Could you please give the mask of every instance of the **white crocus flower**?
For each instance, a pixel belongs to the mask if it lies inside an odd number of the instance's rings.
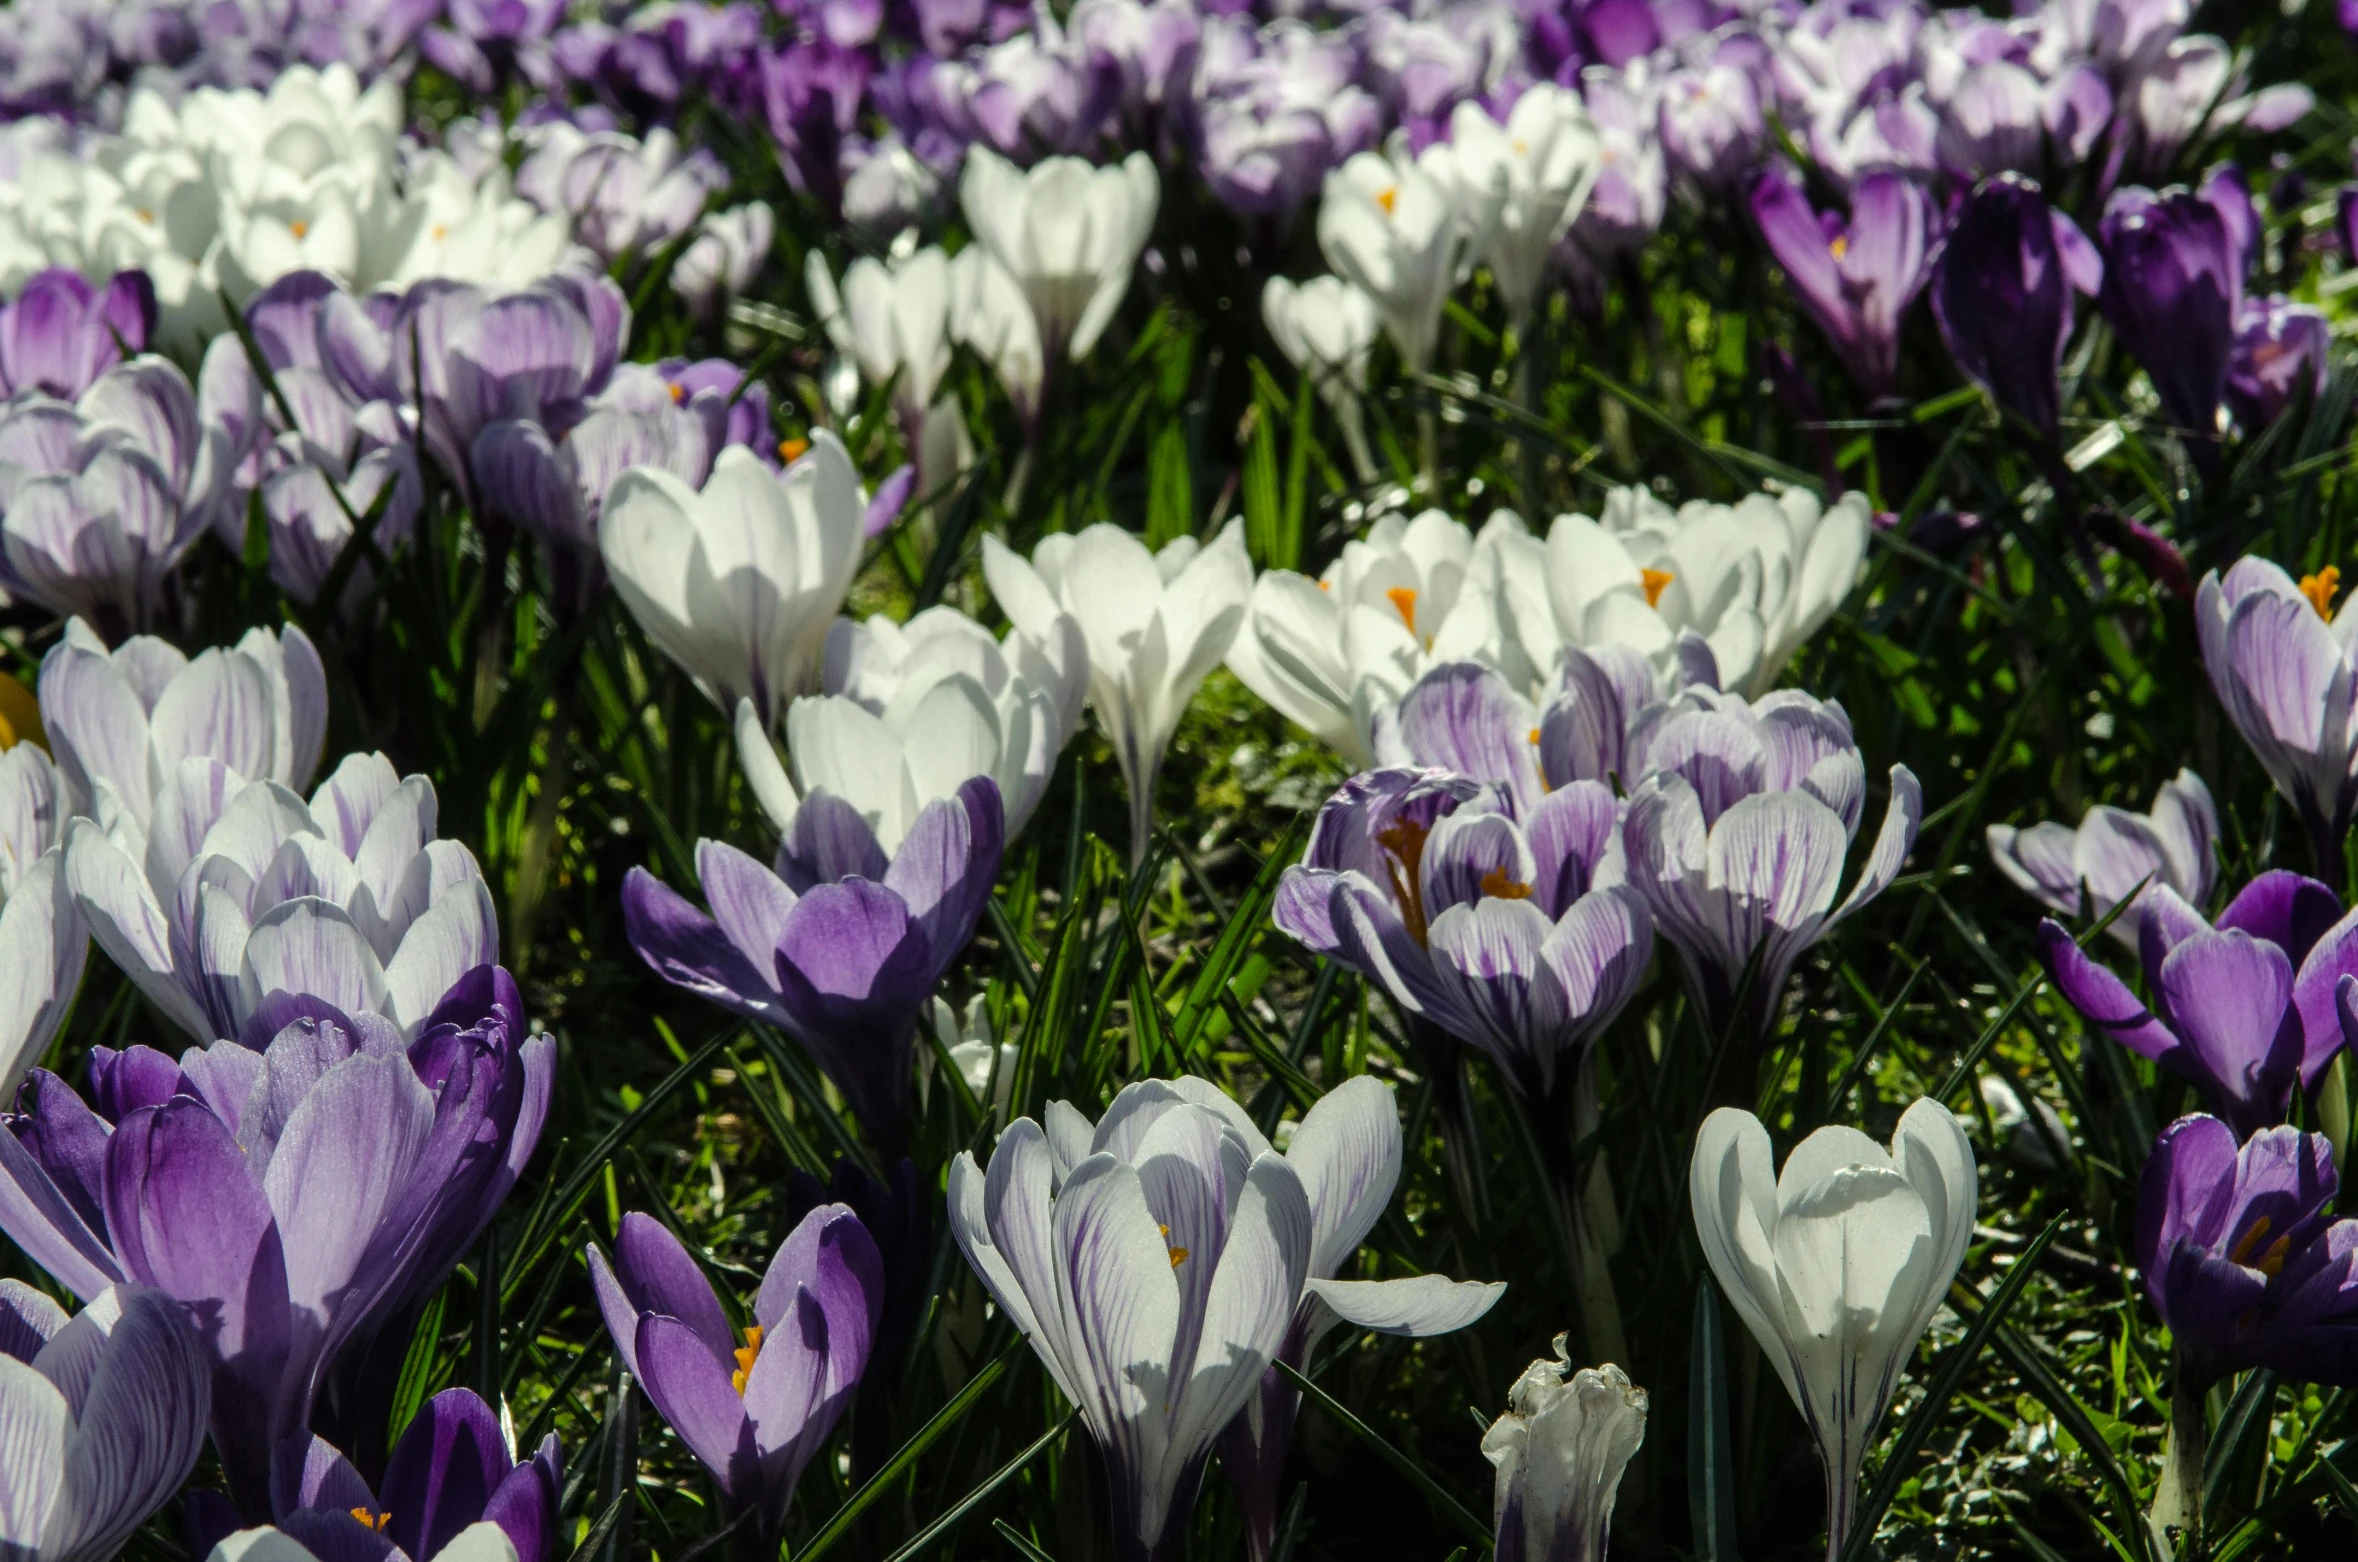
[[[1027,429],[1037,418],[1044,389],[1046,361],[1039,328],[1019,283],[987,249],[971,244],[951,260],[952,328],[957,340],[970,346],[993,371]]]
[[[324,1562],[296,1537],[270,1525],[235,1532],[217,1544],[205,1562]],[[462,1528],[429,1557],[415,1562],[521,1562],[514,1543],[497,1522],[483,1520]],[[321,1549],[340,1556],[337,1548],[323,1544]]]
[[[1382,323],[1374,301],[1359,288],[1335,276],[1322,276],[1300,284],[1276,275],[1264,285],[1263,318],[1275,341],[1296,368],[1313,379],[1341,425],[1356,469],[1363,479],[1373,479],[1375,467],[1366,442],[1360,399],[1366,390],[1370,356]]]
[[[1098,169],[1077,158],[1056,156],[1022,170],[980,145],[968,152],[960,186],[962,207],[977,240],[1005,267],[1029,301],[1048,360],[1065,355],[1076,361],[1086,357],[1118,309],[1152,226],[1159,201],[1159,179],[1145,152],[1134,152],[1118,165]]]
[[[735,298],[751,286],[773,246],[776,228],[775,216],[767,202],[755,201],[707,214],[699,221],[695,237],[673,264],[669,285],[701,320],[711,321]]]
[[[1228,653],[1229,667],[1264,701],[1335,750],[1356,769],[1374,765],[1378,721],[1423,674],[1443,662],[1475,660],[1498,669],[1516,688],[1529,689],[1537,675],[1506,615],[1508,561],[1537,551],[1518,517],[1498,511],[1478,535],[1440,510],[1427,510],[1411,521],[1394,514],[1380,518],[1364,540],[1352,541],[1317,581],[1291,571],[1266,571],[1256,579],[1243,623]]]
[[[1383,154],[1361,151],[1327,174],[1316,227],[1322,251],[1334,271],[1372,298],[1407,368],[1420,373],[1431,362],[1444,305],[1485,235],[1496,204],[1484,195],[1482,209],[1470,211],[1459,204],[1464,188],[1450,146],[1437,143],[1412,159],[1400,145]]]
[[[1903,1115],[1889,1150],[1849,1126],[1824,1126],[1797,1145],[1778,1176],[1767,1131],[1752,1113],[1718,1108],[1701,1125],[1690,1169],[1690,1201],[1701,1247],[1720,1286],[1776,1371],[1818,1444],[1827,1483],[1829,1558],[1840,1552],[1849,1534],[1863,1459],[1899,1378],[1961,1265],[1972,1227],[1977,1191],[1976,1160],[1955,1114],[1937,1101],[1919,1100]]]
[[[1116,752],[1130,798],[1133,862],[1142,861],[1151,829],[1155,786],[1168,744],[1194,691],[1228,651],[1242,619],[1254,580],[1239,521],[1233,521],[1208,548],[1184,537],[1153,554],[1136,535],[1105,523],[1043,538],[1029,563],[992,537],[984,538],[984,567],[991,590],[1013,625],[1035,638],[1046,639],[1059,612],[1079,622],[1087,648],[1090,701]]]
[[[789,698],[816,678],[829,624],[842,604],[860,560],[865,506],[856,472],[838,437],[822,428],[813,432],[809,452],[778,474],[741,445],[723,450],[701,492],[664,469],[643,465],[624,472],[609,489],[597,528],[601,554],[618,593],[650,639],[727,712],[750,698],[764,726],[775,721]]]
[[[496,166],[477,179],[446,154],[434,151],[414,158],[405,182],[405,196],[382,241],[365,257],[355,287],[400,286],[431,278],[449,278],[495,288],[521,288],[548,275],[566,261],[588,256],[573,245],[568,219],[560,213],[545,213],[513,194],[505,168]]]
[[[1578,217],[1603,161],[1601,143],[1578,92],[1544,81],[1526,90],[1516,101],[1504,125],[1471,99],[1457,105],[1450,124],[1455,167],[1468,192],[1461,205],[1477,192],[1498,198],[1498,214],[1482,251],[1513,321],[1521,328],[1529,321],[1555,246]]]
[[[60,845],[68,814],[66,790],[48,756],[33,742],[19,740],[0,754],[0,966],[10,977],[0,988],[0,1092],[11,1097],[26,1070],[43,1057],[77,990],[86,961],[88,937],[63,878]]]
[[[1599,519],[1573,514],[1558,517],[1547,539],[1543,576],[1551,618],[1528,610],[1517,617],[1530,633],[1553,632],[1526,642],[1535,661],[1547,666],[1558,643],[1631,645],[1668,670],[1683,630],[1706,640],[1717,662],[1720,688],[1756,696],[1771,687],[1794,652],[1832,616],[1855,582],[1872,523],[1867,499],[1855,491],[1828,507],[1805,489],[1749,497],[1733,506],[1694,501],[1675,510],[1640,487],[1615,491]]]
[[[790,831],[802,797],[821,789],[859,810],[888,856],[927,804],[954,796],[963,783],[982,775],[998,786],[1009,837],[1020,831],[1046,792],[1058,758],[1079,720],[1087,686],[1087,654],[1078,622],[1060,612],[1037,635],[1013,630],[1002,643],[956,608],[936,606],[900,626],[884,618],[835,621],[828,633],[821,695],[794,700],[785,718],[791,777],[749,701],[739,706],[737,734],[741,759],[756,796],[782,835]]]
[[[889,263],[863,256],[845,269],[840,292],[822,254],[812,249],[806,262],[806,284],[814,310],[839,351],[857,363],[863,377],[874,387],[892,383],[895,416],[914,451],[927,414],[951,358],[951,262],[941,247],[928,246]]]
[[[985,997],[979,994],[970,999],[962,1018],[939,996],[931,1000],[931,1023],[950,1061],[978,1102],[986,1102],[994,1125],[1004,1126],[1009,1108],[1019,1050],[1013,1043],[995,1042]],[[922,1098],[928,1073],[921,1071],[919,1078]]]
[[[1622,1474],[1642,1444],[1650,1405],[1648,1394],[1615,1365],[1571,1371],[1565,1335],[1554,1339],[1555,1360],[1534,1360],[1510,1390],[1508,1410],[1493,1423],[1483,1438],[1482,1451],[1495,1468],[1494,1525],[1498,1557],[1507,1562],[1604,1562],[1611,1515]]]

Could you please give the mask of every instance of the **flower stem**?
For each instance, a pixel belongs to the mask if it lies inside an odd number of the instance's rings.
[[[2181,1532],[2175,1553],[2180,1562],[2196,1562],[2205,1552],[2201,1530],[2201,1511],[2207,1444],[2204,1385],[2197,1382],[2181,1351],[2175,1365],[2170,1424],[2163,1457],[2163,1471],[2148,1518],[2149,1527],[2166,1549],[2171,1529]]]

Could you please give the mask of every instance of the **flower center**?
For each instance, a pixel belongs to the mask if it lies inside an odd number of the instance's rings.
[[[764,1332],[763,1327],[757,1324],[748,1324],[745,1330],[746,1344],[733,1353],[738,1366],[731,1374],[732,1387],[741,1399],[745,1394],[750,1375],[760,1354]]]
[[[1388,870],[1393,890],[1409,932],[1421,947],[1427,940],[1427,924],[1421,896],[1421,853],[1429,828],[1407,819],[1396,819],[1376,834],[1376,842],[1393,860]]]
[[[431,240],[438,243],[446,239],[449,231],[447,225],[438,224],[431,227],[430,234]]]
[[[1158,1229],[1165,1242],[1171,1265],[1175,1270],[1189,1257],[1190,1251],[1186,1247],[1168,1245],[1169,1228],[1168,1224],[1159,1224]]]
[[[1502,865],[1491,869],[1480,882],[1481,890],[1485,897],[1512,900],[1525,900],[1532,894],[1532,885],[1511,879]]]
[[[1393,587],[1386,590],[1385,595],[1402,617],[1404,624],[1413,635],[1416,631],[1415,609],[1418,594],[1415,589],[1407,587]]]
[[[301,240],[307,235],[309,223],[299,220],[289,223],[290,231],[296,239]]]
[[[349,1509],[350,1515],[363,1527],[375,1533],[383,1533],[389,1525],[391,1517],[390,1511],[373,1513],[370,1509],[364,1506]]]
[[[809,442],[801,438],[790,437],[779,441],[778,450],[781,458],[790,463],[800,458],[809,448]]]
[[[1663,593],[1676,577],[1673,573],[1649,568],[1641,568],[1641,584],[1649,607],[1656,607]]]
[[[1837,234],[1828,242],[1829,254],[1838,261],[1845,259],[1849,245],[1847,234]]]
[[[685,394],[683,387],[675,382],[668,386],[670,398],[676,405],[684,402]]]
[[[2320,617],[2330,621],[2332,600],[2338,589],[2340,574],[2337,566],[2327,565],[2316,574],[2303,577],[2299,583],[2299,591],[2309,602]]]
[[[1398,196],[1398,186],[1389,186],[1376,193],[1375,200],[1385,215],[1389,216],[1394,213]]]

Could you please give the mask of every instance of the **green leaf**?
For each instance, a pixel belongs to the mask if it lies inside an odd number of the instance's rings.
[[[1494,1549],[1490,1529],[1440,1487],[1420,1463],[1403,1453],[1290,1364],[1280,1359],[1272,1362],[1273,1367],[1308,1398],[1412,1483],[1436,1513],[1463,1531],[1484,1554]]]
[[[942,1536],[953,1530],[982,1502],[1066,1431],[1078,1416],[1077,1409],[1068,1412],[1053,1426],[967,1495],[955,1506],[890,1555],[887,1562],[908,1562],[922,1553]],[[806,1553],[794,1562],[806,1562],[810,1553]]]
[[[1698,1562],[1738,1562],[1734,1464],[1724,1332],[1715,1283],[1708,1273],[1698,1282],[1691,1331],[1688,1427],[1688,1477],[1690,1518]]]
[[[398,1377],[386,1429],[387,1447],[395,1443],[430,1394],[447,1297],[447,1285],[437,1289],[420,1313]]]
[[[1163,546],[1193,532],[1195,524],[1191,465],[1184,422],[1174,418],[1160,423],[1151,437],[1148,455],[1148,493],[1146,545],[1159,551]]]

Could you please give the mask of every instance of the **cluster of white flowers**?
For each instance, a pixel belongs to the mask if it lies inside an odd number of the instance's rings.
[[[12,292],[36,271],[62,265],[97,279],[125,269],[144,269],[156,287],[161,342],[177,350],[193,350],[225,325],[219,299],[239,304],[283,274],[310,268],[359,290],[441,276],[495,286],[521,286],[557,268],[573,250],[569,220],[517,198],[497,161],[478,171],[404,134],[401,91],[389,78],[364,88],[349,66],[289,68],[264,90],[201,88],[174,102],[149,89],[132,94],[120,133],[90,132],[71,144],[57,133],[20,139],[14,179],[0,180],[0,290]]]

